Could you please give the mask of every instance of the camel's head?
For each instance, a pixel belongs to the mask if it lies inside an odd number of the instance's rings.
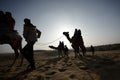
[[[69,32],[63,32],[63,35],[68,36],[69,36]]]

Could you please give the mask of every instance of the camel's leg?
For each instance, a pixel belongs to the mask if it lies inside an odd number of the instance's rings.
[[[77,52],[75,50],[74,54],[75,52],[75,58],[79,57],[77,56]]]
[[[83,57],[82,56],[80,53],[79,45],[76,49],[78,50],[76,51],[78,55],[77,54],[78,58],[79,58]]]
[[[62,55],[62,51],[60,49],[58,52],[59,57],[64,57]]]
[[[83,48],[84,52],[84,57],[86,53],[86,50],[85,45]]]
[[[61,56],[63,59],[64,55],[64,54],[62,50],[61,51]]]
[[[80,46],[80,47],[82,51],[84,57],[85,56],[86,50],[85,46]]]
[[[22,66],[24,58],[25,57],[21,56],[21,61],[19,66]]]
[[[92,52],[92,56],[94,56],[95,52],[93,50]]]
[[[61,56],[64,57],[64,54],[62,50],[61,51]]]
[[[12,62],[11,67],[13,66],[18,58],[19,54],[17,49],[14,49],[15,55],[15,57],[13,63]]]
[[[62,53],[60,49],[59,56],[63,57],[62,56]]]
[[[77,58],[77,52],[74,48],[75,58]]]
[[[58,57],[60,57],[60,51],[58,51]]]
[[[77,58],[77,50],[75,46],[74,45],[70,45],[73,47],[75,55],[75,58]]]
[[[62,50],[63,57],[67,56],[65,52],[63,51]]]
[[[78,58],[81,57],[80,51],[79,50],[79,46],[77,46],[75,47],[76,55]]]
[[[22,43],[22,38],[19,38],[18,43],[17,41],[18,47],[18,49],[21,55],[21,61],[19,66],[22,66],[24,57],[23,56]]]
[[[22,53],[22,49],[20,49],[21,57],[21,61],[19,66],[22,66],[24,57],[23,57]]]
[[[64,55],[68,58],[69,58],[68,53],[69,52],[64,52]]]

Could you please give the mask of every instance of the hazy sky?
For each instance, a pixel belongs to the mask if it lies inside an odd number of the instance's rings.
[[[13,12],[12,13],[12,14],[16,21],[16,25],[15,28],[20,34],[22,37],[23,29],[23,22],[24,18],[30,18],[32,23],[37,26],[37,27],[42,33],[41,37],[36,44],[35,43],[34,49],[40,49],[38,50],[45,49],[51,49],[47,47],[50,45],[52,45],[57,46],[59,43],[59,41],[64,41],[65,44],[68,45],[69,48],[71,48],[70,44],[66,38],[65,36],[62,36],[63,31],[69,31],[70,33],[70,37],[74,36],[73,35],[75,27],[76,28],[81,29],[84,42],[86,47],[91,45],[99,45],[116,43],[120,43],[120,0],[0,0],[0,10]],[[12,51],[12,50],[9,45],[0,45],[0,52],[5,52]],[[23,38],[23,47],[26,43],[24,39]],[[47,43],[52,43],[50,44]]]

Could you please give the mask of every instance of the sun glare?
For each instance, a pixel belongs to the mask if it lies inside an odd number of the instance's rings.
[[[67,38],[63,35],[63,32],[69,32],[70,37],[74,34],[70,34],[75,30],[72,30],[72,27],[68,26],[65,24],[61,25],[60,24],[57,31],[60,33],[58,34],[62,34],[62,36],[59,40],[59,41],[63,41],[65,46],[66,44],[68,48],[71,48],[71,45]]]

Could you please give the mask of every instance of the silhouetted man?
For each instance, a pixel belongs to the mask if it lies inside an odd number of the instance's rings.
[[[9,27],[6,23],[6,19],[5,14],[3,11],[0,11],[0,36],[4,35],[9,31]]]
[[[93,54],[94,56],[95,51],[94,47],[91,45],[92,56]]]
[[[41,33],[37,28],[36,30],[36,26],[35,26],[31,23],[30,19],[25,18],[24,21],[25,24],[24,25],[23,36],[25,39],[27,43],[27,44],[23,49],[23,55],[28,61],[30,63],[27,69],[30,70],[34,70],[35,68],[35,63],[33,53],[33,47],[35,43],[37,40],[37,38],[40,38]],[[31,67],[30,69],[28,68]]]
[[[6,12],[5,14],[6,20],[6,24],[10,27],[8,28],[12,31],[14,31],[15,24],[15,20],[12,16],[11,12]]]

